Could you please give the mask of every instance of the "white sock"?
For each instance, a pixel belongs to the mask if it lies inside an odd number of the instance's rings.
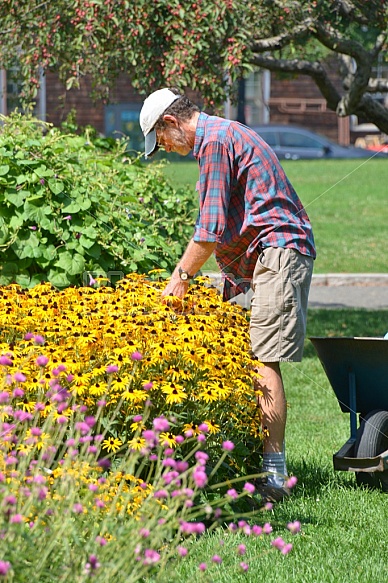
[[[287,475],[287,470],[285,458],[285,451],[284,447],[282,452],[263,453],[263,466],[262,468],[264,472],[268,472],[267,481],[268,484],[274,487],[282,487],[284,484],[285,478]]]

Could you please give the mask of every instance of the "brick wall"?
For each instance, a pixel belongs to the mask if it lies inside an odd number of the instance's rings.
[[[56,74],[48,72],[46,78],[46,101],[47,121],[52,123],[56,126],[60,125],[66,118],[69,113],[73,108],[76,112],[76,121],[79,126],[91,125],[96,128],[98,132],[104,133],[104,109],[105,103],[101,99],[94,102],[90,96],[92,89],[90,81],[86,78],[81,79],[79,89],[73,88],[67,92],[64,86],[59,80]],[[129,78],[123,74],[117,81],[110,97],[110,103],[129,102],[142,104],[144,98],[140,96],[132,87]]]

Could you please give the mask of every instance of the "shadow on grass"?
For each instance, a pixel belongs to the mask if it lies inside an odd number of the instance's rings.
[[[338,472],[327,466],[318,466],[316,461],[308,462],[304,460],[298,461],[294,460],[292,464],[292,471],[294,475],[298,477],[298,483],[294,494],[298,497],[316,498],[323,495],[334,488],[354,489],[356,484],[353,472]]]

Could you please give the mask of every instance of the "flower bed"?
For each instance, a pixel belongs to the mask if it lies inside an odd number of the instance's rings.
[[[246,314],[239,306],[223,303],[215,289],[204,285],[205,281],[192,286],[179,314],[160,301],[160,290],[165,284],[131,273],[114,288],[105,286],[99,287],[70,288],[58,291],[49,284],[42,284],[30,290],[22,290],[17,284],[1,289],[0,322],[3,328],[3,341],[0,345],[0,354],[8,354],[12,361],[8,374],[22,373],[26,376],[19,405],[26,411],[32,411],[48,390],[53,373],[61,375],[61,384],[76,397],[77,403],[86,405],[93,415],[101,400],[105,400],[107,412],[117,407],[114,423],[105,427],[106,434],[102,447],[108,452],[119,452],[126,448],[142,449],[145,441],[140,432],[146,428],[143,422],[130,421],[133,415],[142,411],[147,400],[152,401],[152,416],[165,415],[173,421],[171,431],[162,433],[160,437],[172,447],[176,447],[176,435],[189,432],[198,433],[198,424],[206,422],[211,433],[207,446],[212,461],[219,459],[221,442],[231,439],[236,445],[233,457],[234,472],[247,474],[258,470],[258,456],[252,455],[261,445],[260,417],[252,382],[252,367],[259,364],[249,356],[249,338]],[[37,346],[35,338],[42,335],[42,346]],[[54,407],[50,402],[44,411],[49,411]],[[36,362],[38,352],[42,362]]]
[[[271,535],[271,524],[250,525],[244,520],[236,521],[238,504],[249,498],[256,509],[261,504],[252,498],[256,490],[246,474],[256,470],[257,457],[247,455],[261,446],[260,422],[251,378],[253,366],[259,364],[250,358],[246,314],[241,308],[221,302],[216,290],[200,282],[193,286],[179,314],[160,301],[160,290],[164,284],[132,273],[115,287],[68,288],[59,292],[47,283],[26,291],[16,284],[0,289],[0,323],[2,327],[0,368],[3,372],[0,394],[0,573],[9,582],[35,580],[43,583],[55,580],[138,582],[148,575],[162,573],[167,564],[187,556],[193,538],[217,526],[226,526],[225,536]],[[287,555],[292,544],[278,537],[268,544]],[[236,546],[238,556],[245,554],[245,544]],[[249,563],[241,561],[238,568],[247,571]],[[300,527],[293,523],[289,529],[293,535]],[[222,559],[217,555],[209,561],[218,565]],[[208,568],[202,561],[199,570]]]

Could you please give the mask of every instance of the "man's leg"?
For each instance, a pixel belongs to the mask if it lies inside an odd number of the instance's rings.
[[[283,448],[287,412],[287,408],[285,395],[279,363],[272,362],[270,363],[263,363],[264,367],[259,368],[258,371],[260,378],[256,377],[255,384],[262,394],[259,398],[259,402],[262,414],[262,425],[268,435],[264,440],[264,453],[282,452]]]

